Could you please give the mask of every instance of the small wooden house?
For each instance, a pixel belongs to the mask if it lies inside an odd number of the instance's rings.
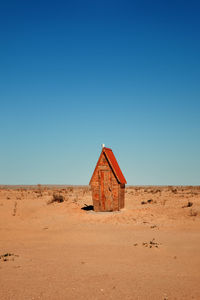
[[[102,211],[100,212],[109,211],[118,211],[124,207],[125,195],[125,187],[126,181],[115,157],[111,149],[103,147],[98,161],[92,176],[89,184],[91,186],[94,211]]]

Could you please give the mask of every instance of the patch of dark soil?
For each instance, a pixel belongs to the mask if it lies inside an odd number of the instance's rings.
[[[152,248],[157,248],[160,246],[158,245],[162,245],[160,243],[156,242],[154,238],[149,242],[143,242],[143,244],[141,244],[145,247]]]
[[[4,261],[2,262],[9,261],[14,261],[14,258],[19,256],[12,253],[6,253],[1,255],[0,256],[0,261]]]

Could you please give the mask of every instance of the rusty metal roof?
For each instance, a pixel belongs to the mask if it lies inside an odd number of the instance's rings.
[[[93,176],[100,160],[102,153],[104,153],[114,173],[117,178],[117,179],[121,184],[125,184],[127,183],[125,178],[122,172],[114,155],[112,151],[112,149],[104,147],[102,150],[101,154],[98,161],[92,176],[90,182],[91,183]]]
[[[102,151],[104,152],[117,178],[120,183],[125,184],[127,183],[125,178],[122,172],[114,155],[112,151],[112,149],[104,147]]]

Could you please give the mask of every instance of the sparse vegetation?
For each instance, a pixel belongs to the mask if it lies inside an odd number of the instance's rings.
[[[74,191],[73,187],[71,187],[68,189],[70,190],[68,191],[73,193],[73,189]]]
[[[151,229],[159,227],[156,225],[151,225],[150,227]]]
[[[147,201],[142,201],[141,203],[142,205],[147,204],[153,204],[157,203],[157,201],[152,199],[148,199]]]
[[[16,216],[17,208],[17,202],[15,200],[13,212],[13,216]]]
[[[41,184],[39,184],[37,185],[38,189],[36,192],[38,194],[37,197],[42,197],[43,192],[43,188],[42,188]]]
[[[147,203],[153,203],[153,201],[154,200],[151,199],[147,200]]]
[[[1,279],[0,300],[7,296],[15,299],[32,298],[64,297],[63,288],[63,281],[70,299],[76,297],[86,290],[85,297],[99,298],[104,297],[116,299],[121,296],[120,291],[123,290],[122,298],[134,294],[141,298],[148,298],[150,289],[152,293],[152,299],[167,299],[167,292],[171,298],[184,299],[198,298],[200,294],[198,279],[200,275],[199,262],[200,245],[199,241],[200,217],[200,187],[175,187],[177,194],[166,186],[160,187],[126,187],[125,209],[119,212],[105,213],[96,213],[93,208],[92,193],[88,186],[73,186],[42,185],[42,197],[38,185],[20,189],[16,186],[0,190],[0,224],[1,234],[0,269]],[[97,274],[98,284],[94,281],[94,286],[88,292],[88,270],[96,270],[97,264],[95,253],[98,257],[98,265],[103,266]],[[105,264],[109,261],[118,261],[122,262],[117,265],[117,273],[113,275],[113,270]],[[49,278],[58,279],[55,287],[49,284]],[[136,281],[136,286],[129,284],[131,275]],[[156,289],[157,285],[153,284],[160,277],[160,290]],[[20,276],[20,280],[13,282],[16,276]],[[29,291],[24,291],[24,286],[30,287]],[[118,280],[118,273],[124,275]],[[181,282],[182,289],[177,289]],[[43,281],[44,271],[46,277]],[[101,295],[100,289],[104,290]],[[15,253],[21,256],[16,257]]]
[[[0,261],[4,261],[5,263],[5,261],[14,260],[14,257],[18,257],[19,256],[12,253],[6,253],[1,255],[0,256]]]
[[[198,212],[196,210],[192,209],[190,209],[189,216],[193,216],[193,217],[198,215]]]
[[[162,205],[164,206],[165,205],[167,200],[165,199],[164,198],[161,202]]]
[[[152,247],[157,248],[158,248],[159,244],[160,245],[157,241],[156,243],[154,238],[149,242],[143,242],[142,246],[143,245],[145,247],[154,248]]]
[[[190,207],[194,204],[191,202],[189,200],[187,204],[182,206],[182,208],[185,208]]]
[[[61,203],[65,201],[63,200],[65,200],[63,195],[61,194],[54,193],[52,199],[50,201],[49,200],[47,204],[50,204],[56,202]]]
[[[148,203],[146,201],[142,201],[141,204],[143,205]]]

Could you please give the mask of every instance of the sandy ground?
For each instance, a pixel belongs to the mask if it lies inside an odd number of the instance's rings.
[[[126,207],[121,212],[109,213],[95,213],[91,210],[80,209],[86,205],[92,205],[91,193],[88,187],[63,187],[38,186],[30,188],[2,186],[0,190],[0,299],[4,300],[11,299],[17,300],[30,299],[192,299],[200,299],[200,187],[127,187],[126,192]],[[54,195],[63,197],[64,201],[60,203],[56,202],[51,203]]]

